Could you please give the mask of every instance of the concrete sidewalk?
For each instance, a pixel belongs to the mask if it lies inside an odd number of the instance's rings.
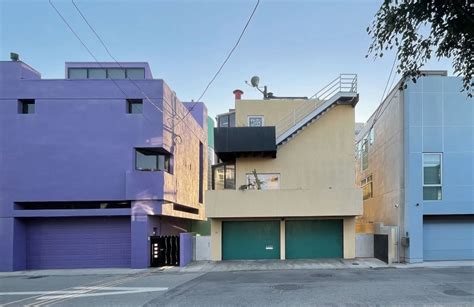
[[[460,267],[474,267],[474,261],[470,260],[467,260],[463,261],[428,261],[419,263],[405,264],[404,263],[400,264],[396,263],[391,265],[393,267],[402,269],[405,268],[439,268]]]
[[[216,262],[208,261],[200,261],[191,263],[183,268],[174,268],[170,270],[178,270],[181,272],[214,272],[237,271],[258,271],[281,270],[315,269],[339,269],[368,268],[390,268],[387,264],[375,258],[366,258],[362,259],[354,259],[350,260],[340,259],[299,260],[253,260],[223,261]]]

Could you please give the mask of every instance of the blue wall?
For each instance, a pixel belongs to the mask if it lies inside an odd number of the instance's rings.
[[[474,98],[468,98],[466,92],[459,92],[463,85],[460,77],[427,76],[419,79],[416,83],[410,82],[404,91],[405,109],[405,118],[404,122],[405,138],[405,230],[410,238],[410,245],[406,254],[407,262],[423,262],[423,215],[441,215],[474,214]],[[423,201],[422,164],[422,152],[439,152],[443,154],[442,179],[442,201]]]

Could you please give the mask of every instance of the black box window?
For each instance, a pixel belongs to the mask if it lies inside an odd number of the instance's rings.
[[[167,153],[163,153],[161,148],[151,148],[143,149],[145,148],[138,149],[137,147],[136,151],[135,168],[141,171],[165,171],[171,174],[171,155]]]
[[[22,114],[34,114],[35,112],[35,100],[33,99],[20,99],[19,102],[19,113]]]
[[[141,99],[128,99],[127,102],[127,112],[130,114],[141,114],[143,111],[143,100]]]

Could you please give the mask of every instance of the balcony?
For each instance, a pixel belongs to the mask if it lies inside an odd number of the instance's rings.
[[[292,189],[270,190],[216,190],[206,191],[205,197],[206,205],[206,215],[210,218],[236,218],[265,217],[293,217],[316,216],[353,216],[362,214],[362,191],[357,188],[334,188],[332,189]]]
[[[232,161],[239,157],[267,157],[276,158],[277,147],[276,149],[275,127],[222,127],[214,129],[214,143],[216,155],[224,162]]]

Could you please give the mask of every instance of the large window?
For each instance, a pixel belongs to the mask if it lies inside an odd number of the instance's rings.
[[[235,112],[233,112],[229,113],[220,115],[217,116],[217,121],[218,127],[235,127]]]
[[[280,189],[280,174],[275,173],[271,173],[261,174],[257,173],[255,177],[255,173],[247,173],[246,176],[247,185],[247,189],[258,189],[257,181],[257,177],[260,184],[260,189],[263,190],[267,190]]]
[[[368,167],[369,159],[368,154],[369,156],[369,147],[367,138],[364,138],[362,142],[361,157],[361,167],[362,171],[366,170]]]
[[[363,200],[365,200],[373,197],[373,190],[372,175],[371,175],[361,180],[361,187],[363,191]]]
[[[216,165],[212,166],[212,189],[215,190],[231,189],[235,189],[235,164],[221,163]]]
[[[71,79],[133,79],[145,79],[145,72],[144,68],[123,68],[117,67],[119,68],[68,68],[68,78]]]
[[[136,148],[135,152],[136,152],[135,166],[137,170],[144,171],[165,171],[171,174],[171,155],[167,153],[163,153],[163,150],[159,148]]]
[[[423,153],[423,200],[442,200],[442,153]]]

